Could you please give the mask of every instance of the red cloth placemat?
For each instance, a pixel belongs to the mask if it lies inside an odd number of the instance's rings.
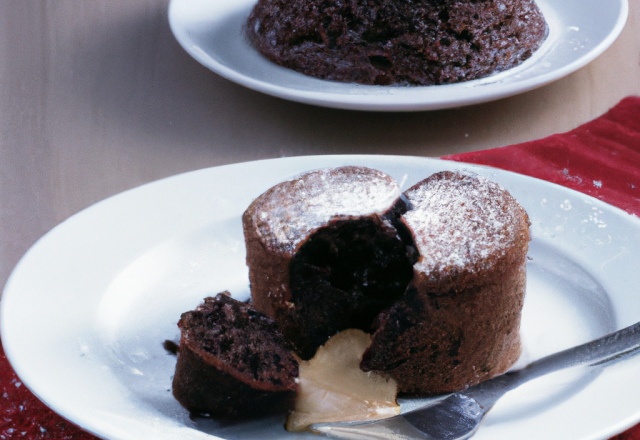
[[[579,191],[618,207],[636,216],[640,216],[640,97],[630,97],[623,100],[606,114],[569,132],[555,135],[542,139],[501,148],[441,157],[445,159],[487,165],[550,181]]]
[[[451,160],[488,165],[554,182],[590,195],[621,208],[634,215],[640,215],[640,97],[631,97],[622,101],[605,115],[570,132],[531,142],[490,150],[442,157]],[[32,439],[95,440],[94,436],[85,432],[51,411],[26,389],[9,364],[0,345],[0,440],[13,439]],[[626,432],[616,436],[612,440],[640,440],[640,424]]]
[[[640,216],[640,97],[627,97],[604,115],[569,132],[555,135],[542,139],[501,148],[447,156],[443,156],[442,159],[486,165],[527,175],[565,186],[584,193],[620,208],[633,215]],[[640,424],[611,439],[612,440],[640,440]]]
[[[16,375],[7,360],[3,349],[0,344],[0,440],[11,439],[46,439],[75,440],[93,440],[98,438],[87,433],[50,410],[27,389]]]

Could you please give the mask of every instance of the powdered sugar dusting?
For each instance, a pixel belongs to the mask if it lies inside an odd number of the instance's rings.
[[[252,206],[254,223],[264,242],[282,251],[292,252],[308,237],[319,228],[334,220],[354,218],[384,213],[392,207],[401,194],[400,189],[394,179],[382,172],[362,167],[341,167],[310,172],[274,186],[255,201]]]
[[[503,255],[514,242],[521,229],[522,209],[507,191],[494,182],[469,172],[443,172],[435,175],[413,187],[405,193],[413,208],[404,215],[404,220],[413,232],[421,257],[414,267],[432,279],[455,275],[464,269],[473,271],[487,267],[491,257]]]

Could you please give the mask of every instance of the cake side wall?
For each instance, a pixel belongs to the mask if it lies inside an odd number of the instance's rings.
[[[520,354],[520,317],[525,294],[526,276],[526,245],[516,251],[513,259],[503,260],[502,266],[491,275],[484,273],[483,283],[463,290],[437,293],[422,288],[418,273],[412,287],[413,297],[405,300],[411,302],[409,309],[419,311],[412,317],[400,303],[395,306],[381,319],[370,350],[363,358],[363,369],[381,372],[396,379],[401,392],[429,394],[441,394],[463,389],[505,372],[516,362]]]
[[[290,318],[291,297],[290,284],[290,268],[292,257],[287,253],[272,250],[262,241],[257,229],[254,224],[251,210],[249,208],[243,216],[243,227],[247,252],[246,261],[249,271],[250,288],[253,305],[257,311],[266,315],[276,321],[283,333],[287,341],[295,347],[300,335],[299,331]]]

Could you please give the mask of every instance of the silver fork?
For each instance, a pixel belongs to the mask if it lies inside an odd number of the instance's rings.
[[[532,379],[560,370],[579,365],[602,366],[627,355],[636,354],[640,351],[640,322],[595,340],[539,359],[521,370],[510,372],[448,396],[428,406],[397,416],[377,421],[325,423],[312,425],[311,430],[316,433],[343,439],[399,440],[464,440],[473,436],[484,416],[505,393]]]

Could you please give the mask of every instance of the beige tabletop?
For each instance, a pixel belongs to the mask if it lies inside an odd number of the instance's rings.
[[[328,109],[293,103],[251,91],[217,76],[189,57],[172,36],[167,21],[167,0],[3,0],[0,4],[0,286],[4,284],[17,260],[40,236],[71,215],[104,198],[155,179],[199,168],[266,158],[318,154],[367,153],[433,156],[498,147],[567,131],[605,112],[625,96],[640,94],[640,0],[630,0],[630,16],[620,38],[597,60],[566,78],[536,90],[500,101],[451,110],[410,113],[373,113]]]

